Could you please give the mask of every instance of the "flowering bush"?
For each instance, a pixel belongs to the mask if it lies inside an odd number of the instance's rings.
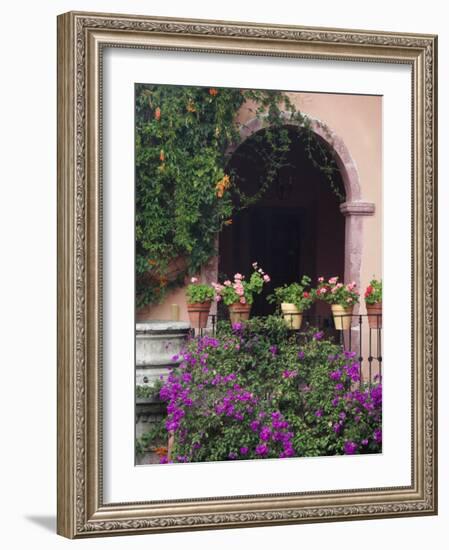
[[[305,400],[307,404],[305,418],[298,417],[293,424],[298,433],[295,442],[298,447],[303,449],[306,456],[345,454],[361,454],[381,451],[382,435],[382,387],[380,381],[372,385],[362,385],[354,390],[354,383],[360,382],[360,366],[354,359],[355,353],[345,351],[328,356],[327,368],[314,369],[310,376],[310,390]],[[316,423],[311,418],[312,414]]]
[[[366,303],[371,305],[383,302],[382,301],[382,280],[379,281],[375,279],[372,279],[369,284],[365,291],[364,297]]]
[[[289,285],[285,285],[281,287],[277,287],[272,295],[268,296],[267,300],[271,303],[275,303],[279,305],[282,303],[291,303],[295,305],[301,313],[309,309],[313,303],[314,299],[313,293],[309,287],[311,280],[307,275],[304,275],[299,283],[293,283]]]
[[[254,294],[260,294],[264,284],[270,282],[270,278],[258,265],[256,261],[252,265],[254,270],[247,282],[245,276],[239,273],[234,274],[234,281],[226,280],[222,284],[218,283],[211,283],[215,290],[215,298],[217,302],[223,299],[224,305],[229,305],[240,302],[242,304],[252,304],[254,299]]]
[[[334,276],[327,281],[325,281],[323,277],[318,277],[318,285],[314,292],[314,296],[318,299],[331,304],[337,304],[345,307],[349,307],[359,302],[359,294],[356,288],[356,283],[352,282],[348,284],[344,284],[340,282],[338,276]]]
[[[306,333],[298,343],[296,336],[289,336],[284,321],[275,315],[265,319],[257,318],[243,323],[220,324],[217,338],[205,337],[191,340],[177,360],[181,359],[179,367],[172,369],[160,392],[160,398],[167,402],[167,418],[163,421],[165,430],[175,436],[171,458],[172,462],[188,462],[302,456],[315,456],[377,452],[381,450],[382,385],[353,387],[360,381],[360,367],[351,352],[345,352],[316,330]],[[168,461],[165,455],[160,461]]]
[[[192,304],[195,303],[202,303],[210,301],[214,298],[214,290],[211,285],[199,283],[197,277],[192,277],[191,282],[186,289],[186,295],[188,303]]]

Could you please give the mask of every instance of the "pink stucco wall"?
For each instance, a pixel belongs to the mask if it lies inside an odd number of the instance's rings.
[[[349,153],[357,171],[360,188],[360,200],[374,204],[375,210],[372,215],[362,216],[357,227],[363,228],[361,255],[360,286],[363,291],[370,279],[382,277],[382,98],[378,96],[348,95],[312,93],[291,93],[290,97],[299,110],[322,122],[341,139]],[[171,304],[178,304],[180,308],[180,320],[188,320],[184,289],[177,289],[169,294],[162,304],[145,308],[138,313],[138,319],[155,319],[168,320],[171,316]],[[214,261],[201,273],[201,278],[207,282],[215,277]],[[246,122],[254,117],[254,111],[244,106],[239,115],[240,122]],[[360,313],[366,313],[362,299]]]

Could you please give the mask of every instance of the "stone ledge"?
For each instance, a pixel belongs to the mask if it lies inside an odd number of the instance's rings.
[[[375,204],[370,202],[358,201],[352,201],[350,202],[345,202],[340,205],[340,210],[342,214],[346,216],[350,215],[357,216],[369,216],[375,214]]]
[[[155,321],[136,322],[136,334],[167,334],[183,332],[190,330],[190,325],[188,322],[180,321],[169,321],[153,320]]]

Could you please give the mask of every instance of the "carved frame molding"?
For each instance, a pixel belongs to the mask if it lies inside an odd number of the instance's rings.
[[[437,36],[229,22],[70,12],[58,17],[58,533],[71,538],[99,535],[224,528],[350,519],[362,519],[432,514],[437,512],[436,370],[436,245],[436,77]],[[412,416],[413,438],[411,455],[413,478],[410,487],[384,488],[274,495],[256,495],[156,502],[104,504],[102,498],[102,403],[101,235],[102,205],[101,182],[101,51],[106,46],[293,57],[364,62],[406,63],[412,66],[413,178],[412,225],[412,333]],[[344,214],[369,215],[371,207],[365,203],[347,203],[341,206]]]

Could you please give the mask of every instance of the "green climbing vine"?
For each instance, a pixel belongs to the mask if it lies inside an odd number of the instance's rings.
[[[232,223],[232,217],[237,211],[257,202],[263,195],[286,163],[291,137],[281,112],[289,112],[292,124],[304,137],[306,151],[311,159],[327,177],[334,192],[340,193],[333,179],[337,168],[334,160],[311,131],[308,117],[298,111],[284,92],[276,91],[137,84],[136,89],[136,130],[135,134],[136,182],[136,291],[137,307],[161,301],[168,290],[184,282],[185,276],[195,274],[215,253],[216,234],[227,224]],[[242,192],[238,184],[239,176],[229,168],[230,146],[235,151],[242,140],[238,113],[243,104],[257,116],[266,118],[266,129],[246,141],[246,149],[256,156],[263,167],[263,175],[256,193],[249,196]]]

